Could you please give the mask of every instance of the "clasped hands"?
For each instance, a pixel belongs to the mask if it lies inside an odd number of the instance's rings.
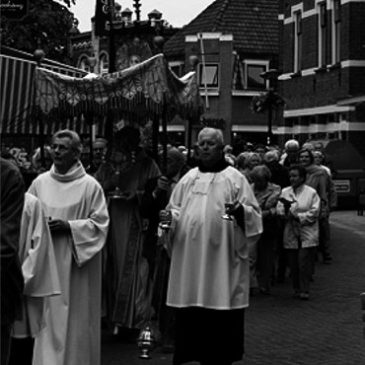
[[[237,201],[231,204],[226,204],[225,211],[225,213],[234,217],[237,219],[242,213],[243,215],[243,208],[240,202]]]
[[[59,219],[54,219],[50,218],[48,222],[48,225],[52,233],[69,233],[71,230],[69,222]]]

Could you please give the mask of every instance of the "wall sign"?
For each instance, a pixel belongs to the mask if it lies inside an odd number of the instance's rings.
[[[337,193],[350,193],[351,189],[350,179],[334,179],[333,182],[335,186],[335,189]]]

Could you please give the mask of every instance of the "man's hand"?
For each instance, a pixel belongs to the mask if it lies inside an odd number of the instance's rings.
[[[242,205],[237,201],[226,208],[226,213],[229,215],[235,216],[241,208],[243,209]]]
[[[123,199],[127,201],[130,201],[136,197],[136,192],[130,191],[123,191],[121,197]]]
[[[159,213],[159,219],[161,223],[167,222],[171,223],[172,219],[172,212],[169,210],[161,210]]]
[[[52,233],[57,233],[55,232],[64,233],[70,233],[71,231],[70,225],[68,221],[58,220],[60,219],[57,219],[53,220],[49,220],[48,223],[50,229]]]
[[[156,191],[168,191],[170,185],[169,180],[166,176],[160,176],[157,181]]]

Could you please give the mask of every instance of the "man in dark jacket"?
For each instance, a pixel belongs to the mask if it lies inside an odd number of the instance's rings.
[[[1,233],[1,249],[0,253],[1,263],[1,315],[0,319],[1,325],[1,364],[7,364],[10,345],[10,332],[12,324],[19,313],[21,302],[23,287],[23,279],[20,265],[18,257],[18,248],[20,227],[20,223],[24,201],[24,182],[20,172],[14,164],[0,157],[1,163],[1,200],[0,211]]]
[[[270,170],[271,174],[271,182],[275,184],[280,186],[282,189],[290,185],[289,174],[288,167],[283,166],[279,162],[279,152],[276,150],[272,150],[267,152],[264,156],[264,161],[267,166]],[[276,281],[280,283],[285,281],[285,276],[287,268],[287,253],[283,246],[284,225],[280,224],[281,223],[279,220],[277,228],[277,274]],[[288,151],[293,151],[293,154],[288,156],[286,160],[288,164],[285,166],[290,166],[290,165],[295,158],[296,143],[293,142],[291,146],[289,143]]]

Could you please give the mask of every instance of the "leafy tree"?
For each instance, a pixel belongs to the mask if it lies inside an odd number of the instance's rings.
[[[65,5],[49,0],[29,0],[29,6],[28,15],[21,21],[15,21],[3,18],[1,20],[1,44],[12,47],[28,52],[33,53],[35,49],[40,48],[44,50],[46,57],[62,62],[68,62],[69,52],[69,38],[71,29],[78,32],[77,27],[78,23],[73,14],[66,8],[75,3],[75,0],[62,0]]]

